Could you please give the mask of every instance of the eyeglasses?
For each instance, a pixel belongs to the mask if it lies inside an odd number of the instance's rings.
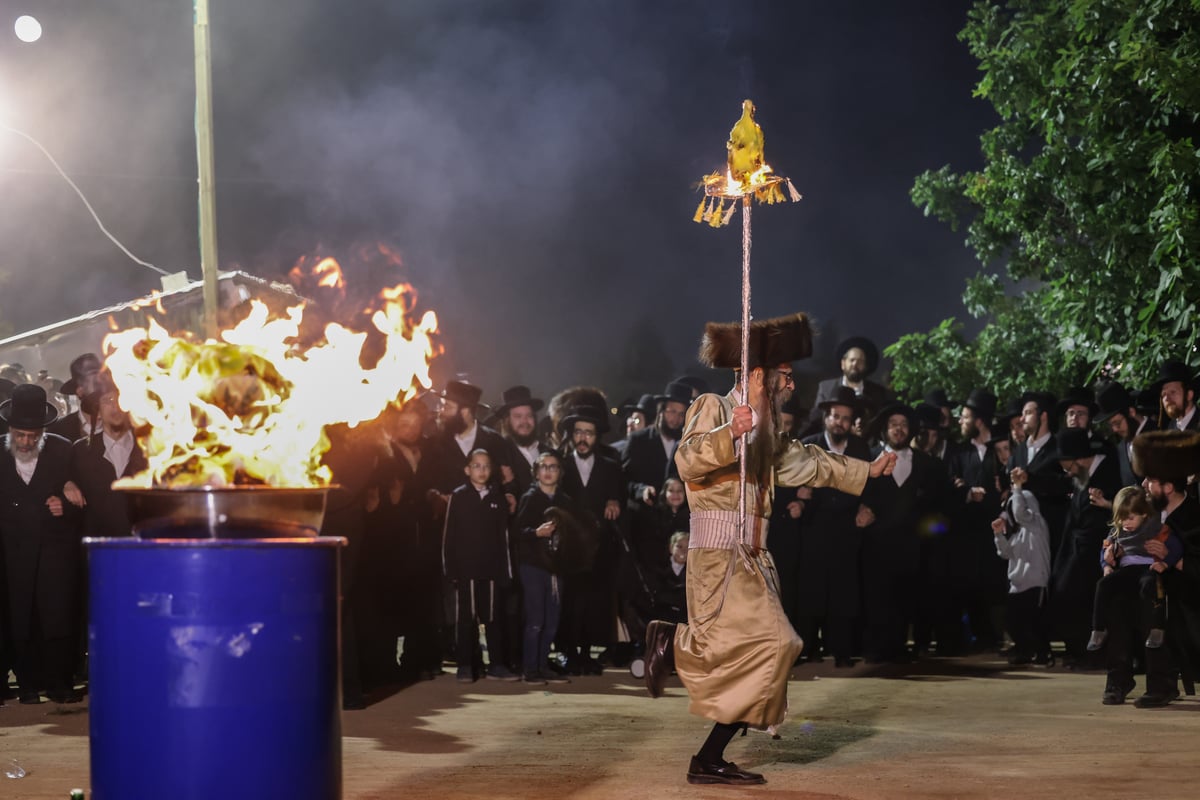
[[[572,433],[573,436],[591,439],[596,438],[597,434],[594,430],[575,429]]]
[[[783,378],[783,382],[785,386],[789,385],[795,387],[794,373],[790,371],[786,372],[782,371],[775,373]]]

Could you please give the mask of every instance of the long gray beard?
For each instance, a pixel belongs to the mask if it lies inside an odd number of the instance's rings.
[[[781,453],[783,442],[779,434],[781,429],[777,393],[771,390],[766,399],[767,413],[760,416],[759,425],[750,444],[747,454],[747,479],[765,485],[769,481],[777,459]],[[769,385],[774,386],[774,377],[770,376]]]
[[[46,439],[44,434],[39,437],[36,450],[31,453],[22,453],[14,448],[11,436],[6,437],[6,448],[16,461],[25,464],[36,461],[45,446]]]

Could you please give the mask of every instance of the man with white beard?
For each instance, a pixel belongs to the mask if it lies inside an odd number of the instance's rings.
[[[67,440],[44,430],[57,417],[57,410],[47,402],[44,388],[33,384],[17,385],[11,398],[0,405],[0,415],[8,424],[10,432],[3,437],[0,458],[0,543],[3,553],[5,592],[11,626],[7,633],[22,704],[38,704],[43,687],[53,702],[78,702],[80,698],[73,685],[77,627],[78,574],[83,562],[76,509],[64,500],[72,447]]]

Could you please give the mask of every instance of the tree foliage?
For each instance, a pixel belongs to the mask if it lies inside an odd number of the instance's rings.
[[[910,194],[925,213],[955,226],[966,223],[967,241],[985,268],[969,285],[963,300],[972,314],[987,321],[977,339],[961,350],[986,383],[1004,397],[1013,388],[1062,388],[1105,374],[1137,386],[1153,378],[1160,363],[1172,357],[1200,365],[1200,354],[1192,348],[1200,331],[1200,199],[1198,195],[1200,108],[1200,0],[1011,0],[975,3],[960,37],[979,61],[982,74],[975,94],[992,102],[1001,123],[980,138],[985,164],[981,170],[957,174],[948,166],[919,176]],[[897,373],[905,375],[942,364],[897,364]],[[892,357],[906,358],[903,338]]]

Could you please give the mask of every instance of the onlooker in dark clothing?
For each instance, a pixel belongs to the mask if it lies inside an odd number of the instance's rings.
[[[501,642],[505,632],[502,617],[502,593],[512,579],[507,526],[506,502],[502,492],[489,483],[492,470],[490,457],[485,449],[479,448],[470,454],[465,471],[468,481],[453,492],[447,507],[443,541],[443,572],[456,589],[456,651],[457,677],[460,682],[473,682],[482,670],[482,660],[479,650],[479,625],[484,625],[489,654],[506,651]],[[486,677],[512,681],[518,678],[497,658],[486,668]]]

